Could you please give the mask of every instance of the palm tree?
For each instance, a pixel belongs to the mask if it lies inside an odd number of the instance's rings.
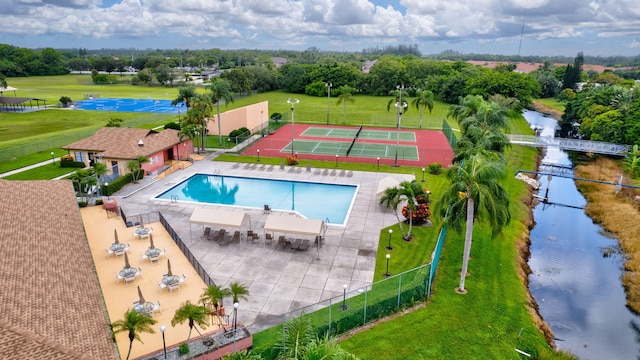
[[[142,164],[146,163],[150,161],[146,156],[139,156],[134,160],[129,161],[127,164],[127,168],[131,173],[133,178],[133,182],[136,183],[137,182],[139,173],[142,168]]]
[[[188,109],[186,114],[180,125],[184,127],[188,125],[196,125],[200,130],[200,149],[204,151],[207,133],[207,121],[208,121],[212,111],[212,103],[210,97],[202,94],[197,94],[191,101],[191,107]]]
[[[239,302],[239,300],[244,300],[248,299],[248,295],[250,295],[249,291],[247,287],[237,282],[236,282],[229,284],[228,290],[233,299],[233,303]]]
[[[113,329],[114,334],[127,331],[130,343],[126,359],[128,360],[132,349],[133,341],[136,340],[142,342],[139,335],[141,333],[156,333],[151,326],[156,324],[158,322],[146,314],[143,314],[133,310],[127,310],[124,315],[124,319],[119,320],[111,324]]]
[[[204,329],[207,327],[207,309],[203,306],[196,305],[187,300],[181,307],[176,310],[174,316],[171,321],[171,324],[174,328],[176,324],[182,324],[183,322],[188,320],[189,328],[190,328],[187,340],[188,342],[190,338],[191,331],[195,328],[199,335],[202,335],[199,331],[195,326],[196,324]]]
[[[385,189],[384,193],[380,199],[379,203],[384,206],[391,209],[394,213],[398,221],[399,226],[404,238],[405,237],[405,233],[403,225],[397,210],[398,206],[402,200],[399,195],[400,189],[397,187],[390,187]]]
[[[420,117],[419,128],[422,128],[422,124],[423,114],[424,107],[427,107],[431,115],[434,105],[434,95],[432,91],[428,90],[422,90],[418,89],[416,92],[416,98],[412,100],[412,104],[420,111]]]
[[[401,182],[399,190],[397,194],[399,201],[406,201],[409,212],[408,221],[409,219],[409,227],[408,232],[405,236],[403,232],[403,239],[409,242],[412,238],[413,213],[416,209],[417,197],[426,195],[424,190],[418,181],[412,180],[412,182],[406,181]]]
[[[496,236],[510,221],[509,198],[507,191],[499,184],[498,180],[505,175],[505,162],[494,154],[488,154],[483,151],[470,156],[463,161],[455,163],[447,172],[450,185],[436,204],[437,211],[444,216],[444,221],[460,233],[462,226],[466,219],[465,240],[462,267],[459,286],[456,290],[460,293],[466,293],[465,286],[465,281],[472,242],[474,222],[477,217],[485,216],[489,223],[492,230],[492,236]]]
[[[187,125],[181,127],[179,133],[178,132],[179,141],[181,142],[186,138],[192,140],[196,138],[197,138],[198,131],[198,127],[196,125],[192,124],[185,124]],[[185,156],[188,154],[184,154]]]
[[[346,85],[339,87],[338,92],[339,93],[338,98],[337,105],[343,104],[343,124],[345,124],[346,120],[346,107],[348,102],[353,103],[355,103],[355,97],[351,93],[355,90],[354,89],[347,85]]]
[[[284,323],[282,334],[274,346],[277,353],[276,360],[302,359],[306,360],[319,359],[352,360],[357,360],[358,358],[352,354],[341,348],[334,338],[330,338],[328,334],[321,338],[318,337],[308,316],[300,316]]]
[[[218,316],[218,311],[220,306],[224,306],[223,303],[223,298],[226,296],[232,296],[231,291],[227,288],[223,288],[214,284],[204,289],[203,293],[200,297],[200,301],[202,305],[206,307],[210,310],[213,308],[214,312],[210,312],[211,314],[215,313],[216,316]]]
[[[220,108],[220,101],[224,101],[226,105],[233,102],[233,98],[231,92],[231,86],[229,82],[225,80],[219,78],[215,78],[211,83],[209,89],[211,92],[211,99],[214,104],[216,104],[217,110],[218,132],[219,142],[219,146],[222,146],[221,121]]]
[[[262,360],[264,359],[261,355],[253,353],[251,350],[247,351],[248,350],[245,350],[236,352],[233,353],[222,357],[222,360]]]
[[[191,106],[191,102],[193,98],[197,95],[195,87],[182,87],[180,88],[179,89],[179,93],[175,99],[171,101],[171,106],[175,106],[181,103],[184,103],[188,110]]]

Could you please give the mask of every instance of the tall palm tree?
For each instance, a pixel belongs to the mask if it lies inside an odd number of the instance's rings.
[[[412,100],[412,104],[420,111],[420,117],[419,128],[422,128],[423,113],[424,107],[427,107],[431,115],[434,105],[434,95],[432,91],[428,90],[424,90],[418,89],[416,92],[416,98]]]
[[[228,289],[232,297],[233,303],[239,302],[239,300],[244,300],[248,299],[248,295],[250,295],[249,291],[247,287],[237,282],[232,282],[234,283],[230,283]]]
[[[202,335],[199,331],[195,326],[196,324],[204,329],[208,326],[207,321],[207,309],[203,306],[196,305],[187,300],[181,307],[176,310],[174,316],[171,321],[171,324],[174,328],[176,324],[181,324],[188,320],[188,324],[190,329],[187,340],[188,342],[190,338],[191,331],[195,328],[199,335]]]
[[[189,125],[196,125],[199,129],[200,141],[200,150],[204,151],[207,133],[207,123],[211,115],[213,102],[209,96],[202,94],[197,94],[191,101],[191,106],[187,111],[180,125],[183,127]]]
[[[222,146],[221,121],[220,104],[221,101],[224,101],[226,105],[233,102],[233,98],[231,92],[231,85],[228,81],[219,78],[215,78],[211,83],[209,89],[211,92],[211,98],[213,103],[216,104],[217,110],[218,132],[219,142],[219,146]]]
[[[488,154],[483,151],[470,156],[463,161],[455,163],[447,172],[447,177],[450,181],[450,185],[436,204],[437,211],[444,216],[444,222],[459,232],[462,230],[462,225],[466,220],[465,239],[462,266],[459,286],[456,290],[461,293],[466,293],[465,284],[472,241],[475,218],[486,218],[492,230],[492,236],[496,236],[510,221],[509,202],[509,196],[505,189],[500,185],[499,181],[505,174],[505,162],[494,154]]]
[[[127,331],[130,343],[126,359],[128,360],[132,349],[133,341],[137,340],[142,343],[139,333],[156,333],[151,326],[156,324],[158,322],[146,314],[143,314],[133,310],[129,310],[124,314],[124,318],[113,323],[112,326],[114,334]]]
[[[345,86],[341,86],[338,90],[338,98],[337,105],[343,104],[343,124],[345,124],[346,120],[346,107],[348,102],[353,103],[355,103],[355,97],[351,94],[354,90],[353,88],[347,85],[343,85]]]
[[[218,311],[220,306],[223,306],[223,298],[226,296],[231,296],[231,291],[227,288],[223,288],[217,285],[213,284],[204,289],[203,293],[200,297],[200,301],[202,305],[206,307],[210,310],[214,310],[211,314],[215,313],[215,316],[219,316]]]
[[[182,126],[178,134],[179,140],[181,142],[186,138],[192,140],[197,138],[198,130],[198,129],[197,125],[191,124],[185,124],[185,126]],[[184,154],[185,156],[188,154]]]

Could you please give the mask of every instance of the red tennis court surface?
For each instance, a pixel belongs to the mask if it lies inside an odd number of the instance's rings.
[[[454,153],[442,131],[428,130],[401,129],[400,132],[413,132],[416,136],[416,141],[399,141],[400,145],[417,146],[419,160],[402,159],[402,153],[398,153],[398,164],[405,166],[415,166],[424,167],[434,163],[440,163],[444,167],[448,167],[454,157]],[[274,133],[261,139],[242,151],[243,155],[257,155],[260,149],[260,156],[280,158],[284,159],[292,154],[280,151],[292,142],[291,124],[287,124]],[[311,127],[320,128],[350,128],[358,131],[359,127],[324,126],[315,124],[295,124],[295,139],[300,140],[341,141],[351,142],[352,138],[341,139],[335,138],[308,136],[300,136],[304,131]],[[340,155],[339,162],[370,163],[375,164],[378,160],[374,157],[344,156]],[[298,153],[299,160],[309,159],[314,160],[336,161],[335,155],[304,153]],[[396,145],[396,141],[370,140],[358,138],[356,142],[386,144]],[[380,164],[393,165],[395,161],[395,158],[380,158]],[[383,130],[395,132],[396,128],[379,128],[362,128],[369,130]]]

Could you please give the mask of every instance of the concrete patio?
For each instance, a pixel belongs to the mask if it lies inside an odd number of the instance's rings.
[[[115,195],[126,216],[155,212],[161,212],[218,286],[226,286],[231,282],[240,282],[250,289],[248,300],[240,303],[238,319],[254,332],[279,324],[283,319],[282,315],[318,302],[342,295],[345,283],[349,293],[372,283],[376,256],[381,229],[396,223],[397,219],[391,211],[380,206],[376,195],[378,182],[391,175],[399,180],[412,180],[412,176],[370,172],[353,172],[352,176],[340,175],[340,167],[333,176],[330,168],[327,175],[317,169],[296,168],[293,172],[288,166],[283,169],[261,165],[249,168],[242,164],[215,161],[211,155],[187,168],[176,172],[157,182],[149,177],[139,184],[129,184]],[[275,242],[265,244],[263,227],[267,217],[262,208],[244,208],[176,201],[160,200],[153,198],[196,173],[202,173],[329,183],[359,185],[359,189],[346,226],[329,225],[325,235],[325,243],[320,249],[312,247],[306,251],[282,250],[276,249]],[[203,237],[203,225],[189,225],[189,218],[196,207],[219,207],[228,210],[243,211],[251,215],[251,228],[261,236],[257,243],[247,240],[245,236],[241,241],[224,246]],[[281,216],[297,216],[283,211]],[[280,213],[276,209],[271,214]]]

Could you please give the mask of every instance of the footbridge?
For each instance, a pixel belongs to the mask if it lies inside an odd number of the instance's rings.
[[[507,136],[512,144],[537,147],[557,147],[564,150],[595,153],[620,156],[625,156],[627,152],[632,148],[628,145],[625,145],[612,143],[584,140],[565,138],[561,138],[546,136],[518,135],[508,134]]]

